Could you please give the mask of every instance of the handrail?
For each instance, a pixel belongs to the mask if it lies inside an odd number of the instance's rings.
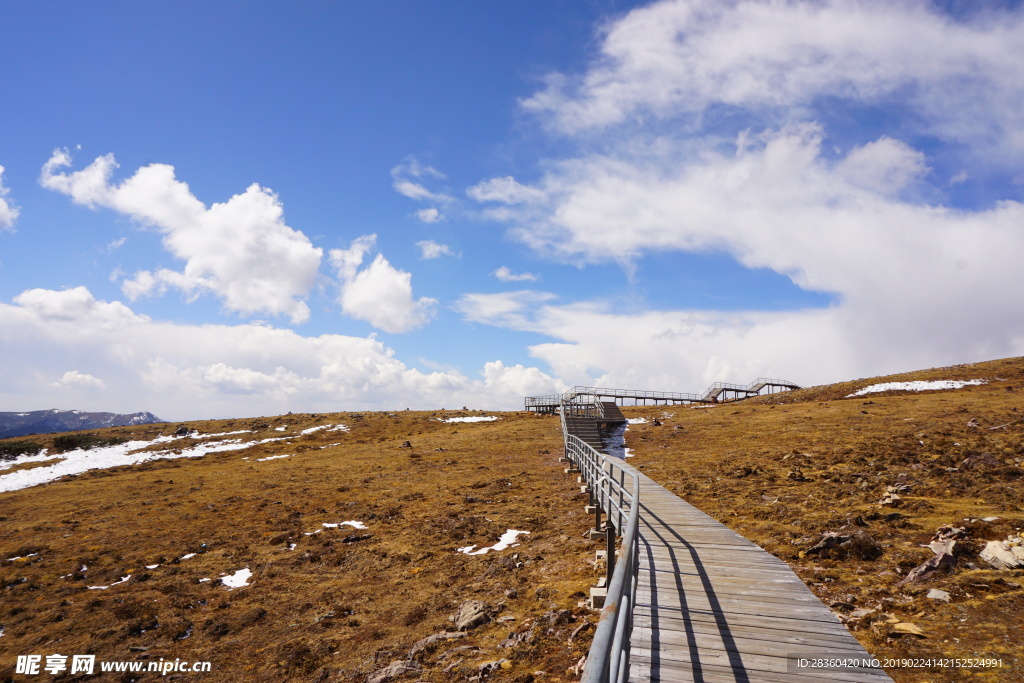
[[[594,503],[604,510],[608,519],[609,548],[608,567],[612,571],[604,603],[581,680],[585,683],[619,683],[627,680],[629,672],[629,648],[638,579],[640,486],[639,474],[601,453],[567,430],[566,418],[588,416],[592,404],[577,404],[561,402],[560,416],[564,439],[565,457],[577,467],[590,488]],[[612,555],[614,535],[617,529],[622,538],[618,561]],[[631,491],[626,488],[626,474],[632,479]]]

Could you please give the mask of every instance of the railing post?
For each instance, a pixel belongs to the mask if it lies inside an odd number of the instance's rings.
[[[615,552],[615,547],[616,529],[609,520],[606,531],[606,548],[607,582],[610,584],[614,571],[616,561]]]

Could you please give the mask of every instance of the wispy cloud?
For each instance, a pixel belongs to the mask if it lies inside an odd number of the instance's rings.
[[[424,165],[413,157],[409,157],[391,169],[391,174],[395,191],[404,196],[417,201],[429,201],[443,203],[450,202],[453,198],[442,191],[433,191],[425,187],[427,183],[444,180],[446,176],[432,166]]]
[[[420,250],[420,258],[425,260],[434,259],[444,256],[449,256],[458,257],[462,255],[453,251],[448,245],[438,243],[432,240],[416,241],[416,245]]]
[[[538,275],[529,272],[515,273],[507,266],[501,266],[492,273],[498,280],[505,282],[516,282],[529,281],[534,282],[540,279]]]
[[[15,223],[20,213],[20,209],[8,199],[10,193],[9,189],[4,186],[3,179],[4,167],[0,165],[0,231],[9,230],[13,231]]]

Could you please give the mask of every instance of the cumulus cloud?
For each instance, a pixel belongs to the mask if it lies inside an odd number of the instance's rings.
[[[395,191],[404,196],[417,201],[450,202],[453,198],[443,192],[432,191],[426,187],[426,183],[443,180],[447,177],[435,168],[423,164],[414,158],[410,157],[390,170]]]
[[[160,322],[135,313],[123,303],[99,301],[84,287],[61,291],[34,289],[17,296],[12,304],[0,303],[0,349],[5,357],[18,357],[19,363],[7,365],[0,393],[0,410],[24,410],[26,405],[59,405],[66,397],[67,386],[53,386],[39,381],[39,377],[63,377],[80,383],[86,375],[65,370],[77,358],[89,358],[91,372],[103,377],[107,392],[83,397],[76,407],[84,410],[151,411],[167,419],[277,414],[288,412],[321,412],[354,409],[436,408],[447,405],[470,405],[501,410],[521,407],[524,393],[556,393],[566,386],[537,368],[489,362],[472,378],[455,371],[421,372],[396,359],[394,351],[375,339],[328,334],[305,338],[292,330],[254,324],[220,325],[195,325]]]
[[[176,178],[172,165],[152,164],[138,169],[131,177],[117,185],[111,181],[117,163],[112,153],[99,157],[81,171],[63,172],[72,162],[68,151],[57,149],[43,167],[40,180],[42,186],[69,196],[74,202],[92,208],[105,207],[126,215],[144,225],[156,228],[163,236],[163,247],[186,264],[183,270],[140,271],[123,283],[123,291],[130,299],[161,294],[169,288],[179,289],[192,298],[208,292],[220,297],[226,310],[245,314],[264,313],[288,315],[295,324],[307,320],[310,313],[304,299],[315,282],[323,251],[313,246],[304,234],[284,224],[283,206],[274,192],[255,184],[226,201],[208,207],[193,195],[186,184]]]
[[[72,370],[64,373],[60,380],[54,382],[49,386],[60,388],[104,389],[107,385],[102,380],[91,375]]]
[[[503,282],[536,281],[540,279],[537,275],[529,272],[515,273],[507,266],[501,266],[492,273],[495,277]]]
[[[13,230],[16,221],[20,213],[20,209],[7,199],[10,193],[9,189],[4,186],[3,179],[4,167],[0,165],[0,231],[7,230]]]
[[[410,273],[394,268],[383,255],[378,253],[367,267],[359,269],[366,255],[375,247],[376,235],[366,235],[358,238],[351,243],[349,249],[337,249],[330,252],[331,262],[342,282],[339,301],[344,312],[352,317],[368,322],[372,325],[387,332],[398,333],[409,331],[426,325],[433,316],[438,300],[426,297],[413,299]]]
[[[550,74],[545,88],[522,102],[527,109],[543,114],[557,130],[573,133],[651,118],[698,120],[715,106],[774,112],[792,112],[813,106],[827,97],[910,108],[932,135],[963,142],[1010,145],[1018,152],[1024,149],[1024,82],[1017,76],[1024,53],[1024,13],[1017,9],[981,11],[976,17],[957,20],[939,10],[932,2],[910,1],[741,2],[737,0],[668,0],[635,10],[608,27],[601,38],[599,59],[582,75]]]
[[[441,221],[444,217],[437,208],[425,208],[417,211],[415,215],[421,222],[428,223],[436,223]]]
[[[444,256],[452,256],[457,257],[461,255],[453,252],[448,245],[438,243],[432,240],[416,241],[416,245],[420,250],[420,258],[425,260],[434,259]]]

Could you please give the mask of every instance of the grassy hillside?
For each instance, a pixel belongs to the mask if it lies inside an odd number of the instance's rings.
[[[93,451],[66,454],[62,465],[80,473],[0,496],[0,681],[11,680],[16,654],[96,654],[99,661],[211,661],[212,674],[170,674],[169,680],[363,681],[379,679],[390,662],[410,657],[420,668],[400,676],[403,680],[467,680],[485,673],[490,680],[577,680],[570,669],[588,649],[595,615],[581,602],[598,574],[591,560],[598,545],[581,538],[591,522],[557,460],[562,443],[557,418],[499,412],[497,421],[450,423],[437,419],[481,412],[406,412],[286,416],[188,423],[199,435],[168,438],[179,425],[148,425],[99,430]],[[625,433],[633,463],[689,501],[790,563],[820,597],[840,614],[869,651],[878,656],[1002,658],[1003,670],[889,669],[897,681],[1019,680],[1024,663],[1024,570],[996,571],[977,556],[987,541],[1007,538],[1024,528],[1024,359],[1012,359],[813,388],[713,407],[626,407],[626,416],[647,418]],[[955,566],[920,583],[901,583],[910,571],[935,555],[927,546],[941,527],[959,527]],[[879,382],[987,379],[987,383],[947,391],[850,394]],[[471,599],[488,605],[490,620],[462,637],[428,637],[456,631],[451,616]],[[513,547],[470,556],[458,548],[493,546],[508,529],[530,531]],[[49,472],[55,461],[22,458],[0,478]],[[815,550],[825,531],[854,539],[839,548]],[[917,625],[921,635],[895,633],[896,621]],[[246,568],[252,573],[244,587],[228,585]],[[949,602],[927,598],[931,588],[949,593]],[[52,449],[59,434],[31,438]],[[133,680],[130,673],[81,680]],[[159,459],[140,462],[139,448]]]
[[[593,544],[581,539],[588,522],[558,462],[561,439],[557,421],[513,412],[493,422],[444,423],[440,413],[400,412],[281,417],[188,423],[205,434],[245,430],[249,433],[173,440],[147,448],[183,456],[198,443],[254,442],[278,439],[243,449],[95,470],[36,487],[0,494],[0,628],[0,680],[9,680],[18,654],[96,654],[98,660],[166,660],[211,661],[213,674],[189,674],[177,680],[359,680],[408,654],[420,639],[456,628],[448,619],[466,600],[484,601],[492,610],[491,621],[462,638],[427,644],[416,654],[422,680],[466,679],[487,663],[510,659],[494,676],[521,681],[545,670],[548,680],[569,680],[565,671],[585,653],[593,630],[585,626],[569,643],[572,633],[593,615],[579,603],[594,580]],[[144,440],[173,432],[177,424],[102,429],[101,436]],[[507,529],[526,530],[516,547],[474,556],[457,552],[457,547],[494,545]],[[230,589],[217,580],[247,567],[252,573],[248,586]],[[512,632],[527,633],[515,647],[498,646]],[[350,431],[322,429],[302,435],[301,430],[340,423]],[[357,521],[367,528],[322,526]],[[51,466],[50,461],[25,464],[17,469]],[[32,437],[50,446],[54,437]]]
[[[630,462],[680,496],[791,564],[817,595],[843,617],[867,650],[878,657],[1002,657],[1004,670],[889,669],[896,681],[1024,680],[1024,570],[998,571],[977,556],[987,542],[1022,533],[1024,517],[1024,359],[1015,358],[810,388],[711,408],[626,408],[627,417],[646,417],[650,422],[630,426],[625,439],[636,455]],[[900,584],[911,570],[935,556],[928,546],[941,526],[965,529],[955,548],[956,563],[951,572],[939,571],[928,581]],[[847,397],[868,385],[889,382],[985,379],[988,383],[943,391],[892,391]],[[811,552],[827,531],[855,539],[845,549]],[[924,636],[894,634],[892,619],[918,625]],[[897,505],[881,505],[890,487],[899,489]],[[926,597],[931,588],[948,592],[949,602]]]

